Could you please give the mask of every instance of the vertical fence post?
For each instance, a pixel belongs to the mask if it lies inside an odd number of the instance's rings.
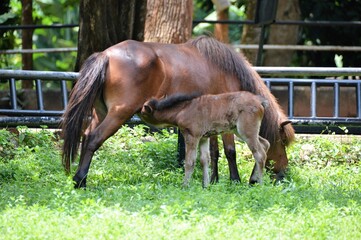
[[[357,114],[358,118],[361,118],[361,83],[357,83],[356,92],[357,90],[356,94],[357,102]]]
[[[16,83],[14,78],[12,78],[9,80],[10,94],[10,100],[12,109],[16,110],[18,108],[17,103],[17,98],[16,87]]]
[[[66,82],[65,80],[61,80],[61,86],[62,100],[64,109],[65,109],[68,103],[68,94],[67,89]]]
[[[289,83],[288,90],[288,112],[289,118],[293,118],[294,116],[294,84],[291,80]]]
[[[339,83],[334,83],[334,115],[332,115],[336,118],[339,117],[339,105],[340,107],[339,99],[340,101],[339,96],[340,92]]]
[[[317,101],[317,89],[316,82],[312,82],[311,85],[311,117],[314,118],[317,116],[317,105],[316,107]]]
[[[44,110],[44,103],[43,99],[42,86],[41,81],[42,80],[38,79],[36,81],[36,85],[37,101],[39,110],[42,111]]]

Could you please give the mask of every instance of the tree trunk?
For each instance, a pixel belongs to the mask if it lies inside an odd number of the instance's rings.
[[[298,41],[299,26],[295,25],[271,25],[268,38],[268,44],[292,45],[296,45]],[[276,20],[300,20],[301,14],[298,0],[278,0],[278,6]],[[292,60],[293,55],[295,51],[291,50],[266,50],[264,57],[264,66],[289,66]]]
[[[33,25],[32,6],[32,0],[22,0],[22,25]],[[22,49],[32,49],[32,48],[33,40],[32,42],[33,29],[23,29],[22,32]],[[32,70],[33,68],[33,54],[31,53],[23,53],[22,56],[22,69],[25,70]],[[22,88],[25,89],[31,89],[33,86],[33,81],[31,80],[23,80],[22,83]]]
[[[229,15],[228,10],[229,10],[230,2],[227,0],[212,0],[212,1],[216,7],[217,15],[217,20],[221,20],[220,21],[229,19]],[[215,24],[214,32],[215,38],[224,43],[229,43],[229,28],[228,24],[217,24],[219,23]]]
[[[259,42],[259,37],[261,32],[261,28],[257,26],[248,24],[244,24],[243,29],[241,43],[244,44],[258,44]],[[254,20],[255,18],[256,7],[257,1],[248,1],[246,13],[247,17],[247,20]],[[242,51],[247,59],[250,60],[248,61],[254,65],[255,65],[257,60],[257,50],[247,49],[242,50]]]
[[[145,26],[144,41],[150,42],[173,43],[182,43],[187,41],[191,37],[192,29],[193,1],[191,0],[184,0],[180,1],[176,0],[165,0],[161,1],[157,0],[148,0],[147,7],[147,14]],[[179,165],[182,166],[185,158],[185,148],[184,139],[179,130],[178,132],[178,141]]]
[[[144,40],[148,42],[176,43],[182,43],[187,41],[191,36],[192,28],[192,24],[193,2],[190,0],[185,0],[181,1],[175,0],[162,1],[156,0],[148,0],[147,7],[147,15],[146,19],[145,28]]]
[[[271,25],[268,32],[268,38],[265,42],[269,44],[296,44],[298,37],[298,26],[288,25]],[[276,19],[279,20],[296,20],[300,19],[299,0],[278,0],[278,3]],[[291,62],[294,51],[286,50],[266,50],[264,56],[264,66],[289,66]],[[243,29],[242,38],[241,42],[244,44],[258,44],[261,32],[261,28],[257,26],[253,25],[245,25]],[[249,1],[247,7],[247,19],[251,20],[255,20],[256,1]],[[248,59],[252,64],[256,64],[257,50],[243,50],[243,52]]]
[[[111,46],[127,39],[132,39],[142,41],[144,36],[144,25],[145,21],[147,0],[129,0],[125,1],[111,0],[103,1],[81,0],[80,3],[78,48],[77,63],[76,61],[75,71],[79,71],[80,67],[86,58],[88,58],[92,53],[102,51]]]

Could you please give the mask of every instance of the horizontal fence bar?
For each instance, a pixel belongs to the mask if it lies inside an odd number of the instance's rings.
[[[50,48],[32,49],[16,49],[4,50],[0,50],[0,55],[11,54],[15,54],[34,53],[52,53],[71,52],[75,52],[78,50],[77,47],[73,47],[71,48]]]
[[[285,85],[285,86],[291,82],[294,84],[297,84],[297,86],[308,86],[316,82],[317,86],[333,86],[337,83],[340,86],[352,86],[352,85],[356,86],[361,80],[338,79],[304,79],[284,78],[263,78],[264,81],[269,81],[271,82],[273,86],[281,85],[281,86]]]
[[[289,21],[281,20],[275,20],[274,22],[269,25],[275,24],[273,25],[293,25],[306,26],[313,27],[311,26],[324,27],[338,27],[342,26],[353,27],[361,27],[361,21],[313,21],[305,20],[307,21],[287,20]],[[254,21],[250,20],[212,20],[200,19],[198,20],[193,20],[193,24],[205,23],[216,24],[237,24],[241,25],[244,24],[255,25],[259,24]]]
[[[351,67],[344,68],[330,67],[253,67],[260,75],[265,76],[321,76],[325,77],[327,76],[331,77],[344,76],[361,76],[361,68]],[[34,79],[38,78],[48,80],[74,80],[78,77],[79,73],[75,72],[46,71],[26,70],[0,70],[0,79],[9,78]]]
[[[304,20],[305,21],[297,20],[276,20],[271,24],[280,25],[293,25],[308,26],[331,27],[343,26],[352,27],[361,27],[361,21],[324,21],[320,20],[316,21]],[[63,24],[41,25],[0,25],[0,30],[36,29],[59,28],[72,28],[79,27],[79,25],[75,23],[73,24]],[[244,24],[253,25],[258,24],[252,20],[215,20],[197,19],[193,19],[193,26],[200,23],[204,23],[217,24],[215,23],[224,24],[235,24],[242,25]]]
[[[0,117],[0,127],[12,127],[21,126],[36,127],[40,127],[42,124],[51,128],[59,128],[62,118],[59,116],[23,116],[21,117]],[[139,117],[137,116],[133,116],[132,118],[127,121],[126,120],[126,124],[139,124],[143,123]]]
[[[278,45],[267,44],[263,45],[263,50],[288,50],[309,51],[357,51],[361,51],[361,47],[359,46],[343,46],[325,45],[321,46],[317,45],[309,45],[311,46],[303,45]],[[259,46],[260,45],[254,44],[235,44],[231,46],[236,49],[245,49],[258,50]]]
[[[15,116],[26,116],[24,115],[33,116],[40,116],[44,115],[51,116],[59,116],[63,114],[64,112],[64,110],[44,110],[36,109],[38,110],[19,109],[0,109],[0,115]]]
[[[26,79],[30,79],[34,80],[36,79],[49,80],[76,80],[80,73],[72,72],[43,71],[27,70],[0,70],[0,79],[7,79],[12,78],[24,80]]]
[[[309,51],[350,51],[357,52],[361,51],[361,46],[338,46],[328,45],[324,46],[314,45],[310,46],[302,45],[278,45],[267,44],[263,45],[263,50],[286,50]],[[18,49],[0,50],[0,55],[16,54],[33,53],[52,53],[73,52],[77,52],[77,47],[72,47],[68,48],[51,48],[29,49]],[[243,49],[258,50],[259,45],[253,44],[235,44],[231,46],[236,49]]]
[[[0,30],[6,30],[31,29],[44,29],[61,28],[70,28],[79,27],[79,25],[77,24],[54,24],[50,25],[14,25],[0,25]]]
[[[329,67],[253,67],[260,75],[265,76],[317,76],[321,76],[325,77],[327,76],[331,77],[342,76],[361,76],[361,68],[349,67],[345,68]]]
[[[307,126],[316,125],[323,125],[328,126],[326,125],[335,126],[341,125],[340,126],[347,124],[348,125],[358,126],[361,126],[361,119],[357,118],[345,117],[331,118],[333,117],[328,118],[328,117],[294,117],[290,119],[294,125],[303,125]]]

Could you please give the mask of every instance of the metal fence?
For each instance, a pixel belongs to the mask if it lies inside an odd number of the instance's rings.
[[[361,68],[316,68],[294,67],[254,67],[257,72],[262,76],[266,84],[273,93],[274,88],[283,88],[285,94],[287,94],[286,103],[280,103],[287,106],[286,112],[298,133],[320,133],[326,128],[337,133],[344,133],[344,130],[339,127],[346,127],[349,134],[361,134]],[[38,127],[42,125],[46,125],[51,128],[57,128],[68,99],[67,81],[73,82],[77,77],[79,73],[71,72],[29,71],[17,70],[0,70],[0,79],[3,85],[9,85],[3,89],[8,89],[9,108],[0,108],[0,127],[11,127],[21,125],[25,125],[31,127]],[[19,90],[16,86],[16,81],[21,80],[33,80],[35,85],[37,108],[31,110],[23,109],[18,105],[17,94]],[[44,107],[43,86],[45,81],[60,81],[60,87],[59,91],[62,99],[62,110],[47,109]],[[334,110],[332,116],[326,117],[319,116],[317,112],[317,98],[319,88],[326,87],[332,88],[333,94],[333,102],[328,105]],[[340,110],[344,107],[340,94],[340,90],[343,86],[353,89],[355,97],[352,104],[356,107],[354,116],[340,116]],[[304,99],[304,104],[308,106],[310,110],[308,115],[302,116],[295,116],[295,87],[305,87],[304,91],[309,90],[310,99]],[[135,117],[130,120],[130,123],[140,123],[139,118]],[[347,76],[347,79],[341,79],[342,76]],[[351,77],[357,79],[349,79]]]

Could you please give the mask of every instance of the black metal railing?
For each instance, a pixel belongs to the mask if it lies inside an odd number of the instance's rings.
[[[347,127],[349,133],[356,134],[361,134],[361,68],[315,68],[293,67],[255,67],[255,69],[262,77],[272,92],[274,87],[283,87],[287,98],[285,103],[288,117],[293,123],[298,133],[319,133],[326,127],[332,128],[337,132],[342,133],[338,126],[343,126]],[[46,125],[53,128],[57,128],[68,100],[68,90],[66,84],[67,81],[74,81],[77,77],[79,73],[71,72],[30,71],[16,70],[0,70],[0,78],[4,84],[8,83],[10,108],[0,108],[0,127],[7,127],[21,125],[25,125],[33,127],[37,127],[41,125]],[[20,108],[17,103],[17,93],[16,80],[31,80],[35,81],[35,86],[37,105],[37,109],[29,110]],[[49,80],[56,81],[60,81],[60,92],[62,96],[62,103],[63,109],[59,110],[49,109],[45,109],[42,83]],[[333,89],[333,102],[329,104],[333,111],[332,116],[325,117],[317,115],[317,101],[318,89],[321,87],[329,87]],[[310,92],[310,97],[309,101],[305,100],[304,104],[309,106],[309,114],[302,116],[295,116],[295,87],[308,87]],[[355,112],[354,116],[342,116],[339,111],[343,108],[340,92],[341,87],[353,88],[355,92],[354,104],[355,108]],[[134,118],[129,122],[136,123],[141,122],[138,118]],[[358,79],[341,79],[341,76],[353,77]],[[332,79],[319,77],[333,77]]]

